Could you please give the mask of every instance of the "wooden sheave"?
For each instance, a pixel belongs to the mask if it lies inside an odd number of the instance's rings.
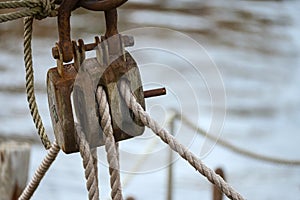
[[[30,145],[27,143],[18,142],[10,141],[0,143],[0,200],[17,200],[26,185],[28,174],[29,163],[30,155]]]

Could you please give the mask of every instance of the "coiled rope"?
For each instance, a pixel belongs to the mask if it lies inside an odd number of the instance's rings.
[[[218,187],[228,198],[236,200],[240,200],[245,199],[241,195],[232,188],[228,183],[223,180],[223,178],[216,174],[213,170],[209,168],[191,152],[184,146],[182,145],[171,135],[154,120],[151,118],[147,112],[145,112],[141,105],[136,101],[136,99],[130,90],[130,88],[127,82],[121,79],[120,86],[120,91],[127,105],[133,112],[135,116],[142,121],[144,125],[148,127],[167,144],[176,152],[183,158],[189,162],[195,169],[207,178],[210,182]]]

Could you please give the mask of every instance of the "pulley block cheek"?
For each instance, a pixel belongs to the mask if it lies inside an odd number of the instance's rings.
[[[99,106],[96,97],[96,93],[98,86],[102,86],[106,92],[108,102],[111,116],[113,130],[115,141],[119,141],[140,135],[144,132],[144,127],[141,122],[134,118],[131,110],[127,106],[119,92],[118,84],[121,79],[126,79],[130,84],[131,88],[141,105],[145,108],[144,98],[142,85],[138,68],[136,63],[129,53],[126,53],[126,63],[123,63],[122,58],[119,58],[111,63],[108,67],[100,63],[99,59],[103,60],[105,58],[94,58],[86,59],[82,64],[74,85],[73,96],[75,113],[78,121],[89,142],[91,147],[94,147],[104,145],[103,135],[102,130],[99,124],[100,120],[99,111]],[[122,71],[124,73],[113,73],[118,70]],[[126,65],[126,69],[119,70],[124,65]]]
[[[64,76],[62,77],[59,72],[57,67],[49,70],[47,74],[47,88],[49,109],[56,141],[63,151],[67,153],[76,152],[78,149],[76,145],[75,134],[74,118],[72,112],[71,94],[73,89],[73,85],[77,74],[73,64],[63,66],[63,72]]]

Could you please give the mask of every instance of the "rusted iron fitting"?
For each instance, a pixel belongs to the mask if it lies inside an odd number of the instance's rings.
[[[63,62],[68,62],[72,61],[73,57],[72,45],[70,33],[71,32],[70,23],[70,18],[72,10],[74,10],[77,6],[77,4],[79,0],[63,0],[60,5],[58,9],[58,14],[57,18],[58,22],[58,29],[59,39],[57,47],[62,54],[62,58]]]
[[[58,9],[58,17],[57,15],[58,23],[58,29],[59,39],[57,47],[62,53],[63,58],[63,62],[68,62],[72,61],[73,57],[71,37],[70,17],[72,11],[79,7],[82,7],[90,10],[101,11],[108,11],[116,9],[118,7],[127,1],[128,0],[104,0],[100,1],[90,0],[56,0],[55,4],[56,3],[60,5]],[[57,57],[58,53],[57,54],[58,50],[55,50],[54,55],[54,57]]]
[[[126,35],[122,35],[122,40],[124,44],[124,47],[130,47],[134,45],[134,38],[131,36]],[[96,46],[100,43],[100,40],[96,40],[94,43],[84,44],[83,50],[88,51],[95,50]],[[52,48],[52,55],[54,59],[59,59],[59,48],[56,46]],[[73,49],[72,53],[74,54],[74,44],[72,45]]]
[[[144,91],[144,98],[156,97],[158,96],[165,95],[166,93],[166,88],[157,88],[159,89],[155,89]]]

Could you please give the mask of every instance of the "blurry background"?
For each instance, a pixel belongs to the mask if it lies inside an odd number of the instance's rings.
[[[289,159],[300,159],[299,147],[300,137],[299,131],[300,121],[300,91],[298,87],[300,71],[300,42],[299,1],[264,1],[214,0],[210,1],[182,0],[171,1],[165,0],[131,0],[119,9],[119,30],[124,31],[129,29],[151,26],[168,28],[187,34],[201,44],[217,65],[223,79],[227,95],[226,117],[221,137],[241,147],[259,153]],[[33,144],[29,176],[31,176],[45,154],[37,135],[27,106],[24,83],[23,42],[23,32],[22,19],[17,21],[0,24],[0,100],[1,104],[0,121],[0,141],[11,139],[26,140]],[[217,146],[202,161],[212,168],[220,166],[224,169],[229,183],[248,199],[300,199],[300,167],[295,167],[269,164],[242,157]],[[81,160],[78,154],[66,155],[61,153],[36,192],[33,199],[87,199],[84,176]],[[48,18],[34,23],[33,49],[37,98],[40,111],[49,135],[53,135],[48,109],[45,79],[47,70],[56,64],[51,55],[51,49],[57,40],[56,18]],[[124,190],[125,196],[131,195],[138,199],[166,199],[167,170],[165,168],[145,169],[137,174],[123,172],[122,177],[127,180]],[[211,199],[211,185],[182,160],[177,160],[174,165],[174,199]],[[87,42],[92,42],[94,36],[104,32],[104,24],[103,13],[94,12],[78,9],[72,15],[72,38],[82,38]],[[158,76],[160,69],[148,70],[142,67],[141,72],[143,79],[163,85],[165,82],[171,84],[174,94],[186,96],[185,90],[180,90],[180,84],[173,76]],[[146,101],[154,118],[169,108],[170,98],[166,96]],[[100,192],[102,197],[107,200],[109,193],[107,169],[105,164],[100,164]],[[210,99],[199,96],[199,106],[202,111],[203,121],[208,120]],[[203,139],[193,134],[194,140],[190,148],[198,155]],[[198,114],[193,112],[193,105],[185,105],[183,102],[182,113],[191,116]],[[122,157],[121,166],[133,167],[138,160],[129,160]],[[155,39],[162,42],[168,41],[167,37],[157,35]],[[142,152],[144,148],[138,146],[133,151]],[[178,69],[188,74],[187,69]],[[199,124],[199,126],[206,127],[207,123]],[[120,146],[126,149],[126,142]],[[105,155],[99,151],[100,157]],[[186,128],[184,134],[189,134]],[[148,166],[152,161],[146,161]],[[152,162],[159,162],[153,158]],[[155,104],[159,107],[156,111]],[[129,144],[134,145],[134,140]]]

